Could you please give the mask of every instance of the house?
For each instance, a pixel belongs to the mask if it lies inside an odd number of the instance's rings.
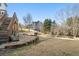
[[[7,4],[5,3],[0,3],[0,18],[4,15],[2,14],[7,14],[7,9],[6,11],[7,7]]]
[[[8,7],[6,3],[0,3],[0,43],[2,43],[12,41],[16,41],[17,39],[15,38],[18,38],[18,21],[15,11],[12,17],[9,17],[7,14],[7,7]]]
[[[38,21],[32,23],[34,24],[32,25],[34,30],[39,31],[41,31],[42,27],[42,22]]]

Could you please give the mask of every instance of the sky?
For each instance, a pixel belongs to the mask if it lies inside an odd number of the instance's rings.
[[[29,12],[31,14],[33,22],[34,21],[38,21],[38,20],[42,22],[47,18],[49,18],[53,20],[51,21],[55,20],[58,21],[56,18],[56,13],[60,10],[65,8],[69,6],[71,4],[66,4],[62,3],[58,4],[60,3],[8,3],[7,11],[9,16],[12,16],[15,11],[16,13],[16,14],[20,23],[24,24],[23,17],[27,15]]]

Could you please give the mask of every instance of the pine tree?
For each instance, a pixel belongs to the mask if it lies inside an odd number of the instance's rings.
[[[44,33],[49,33],[51,29],[51,23],[52,23],[51,19],[45,19],[43,29],[44,27]]]

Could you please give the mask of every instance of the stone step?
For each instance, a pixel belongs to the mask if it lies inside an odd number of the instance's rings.
[[[5,24],[1,24],[4,25],[9,25],[9,23],[3,23]]]
[[[1,25],[0,28],[0,30],[7,30],[8,24],[9,26],[10,20],[9,19],[5,19]]]
[[[0,34],[0,44],[7,42],[8,42],[9,38],[7,35],[6,35],[1,36]]]
[[[7,33],[7,29],[6,31],[2,30],[1,32],[0,30],[0,33]]]
[[[7,36],[1,37],[0,35],[0,40],[9,39],[9,37]]]
[[[0,41],[7,41],[9,39],[7,38],[0,38]]]
[[[0,30],[7,30],[7,27],[1,27]]]
[[[8,35],[8,33],[0,33],[0,37],[7,37]]]
[[[3,23],[7,23],[11,21],[10,20],[8,21],[5,20]]]
[[[1,27],[0,30],[7,30],[7,27]]]
[[[0,35],[4,35],[4,36],[8,34],[9,33],[0,33]]]
[[[0,44],[6,43],[8,41],[6,40],[0,40]]]
[[[0,26],[0,28],[1,30],[6,29],[7,29],[7,28],[9,24],[4,24]]]
[[[4,21],[6,22],[2,22],[5,23],[9,23],[11,21]]]
[[[2,26],[4,27],[1,26],[0,28],[7,28],[9,26],[5,25],[7,26]]]
[[[10,23],[2,23],[2,25],[8,25]]]
[[[6,29],[6,31],[1,30],[3,31],[0,31],[0,34],[7,34],[8,33]]]

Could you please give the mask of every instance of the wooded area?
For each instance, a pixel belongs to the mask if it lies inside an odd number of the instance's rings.
[[[44,27],[43,25],[44,28],[44,31],[45,33],[49,31],[52,35],[58,35],[56,36],[61,35],[68,36],[79,37],[79,6],[78,8],[79,5],[75,4],[73,4],[73,5],[64,9],[60,10],[60,12],[57,12],[56,18],[58,19],[56,20],[54,20],[53,21],[50,19],[45,19],[44,23]],[[57,23],[56,21],[57,21],[59,22]],[[49,23],[49,24],[48,25],[48,23]],[[51,25],[50,26],[50,24],[51,24]]]

